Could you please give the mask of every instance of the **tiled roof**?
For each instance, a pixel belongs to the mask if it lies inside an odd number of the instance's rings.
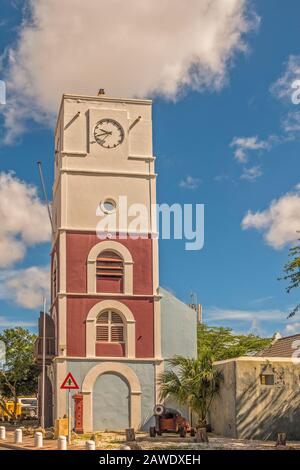
[[[297,354],[296,350],[300,351],[300,334],[296,334],[296,335],[285,337],[277,340],[267,348],[261,352],[257,354],[257,356],[264,357],[292,357],[293,353]],[[300,357],[300,355],[296,355],[296,357]]]

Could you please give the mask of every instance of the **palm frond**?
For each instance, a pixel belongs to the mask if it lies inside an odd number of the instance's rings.
[[[213,367],[213,362],[211,356],[206,352],[196,359],[176,355],[167,361],[171,369],[164,372],[160,375],[158,381],[160,388],[160,400],[172,399],[176,401],[181,405],[185,404],[191,407],[192,410],[197,413],[201,422],[205,421],[209,407],[215,394],[219,392],[220,384],[223,378],[221,372],[217,370]]]

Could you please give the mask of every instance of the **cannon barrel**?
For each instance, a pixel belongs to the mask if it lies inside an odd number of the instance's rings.
[[[166,407],[163,405],[159,404],[154,407],[154,415],[160,416],[168,414],[177,415],[181,416],[181,413],[177,410],[172,408]]]

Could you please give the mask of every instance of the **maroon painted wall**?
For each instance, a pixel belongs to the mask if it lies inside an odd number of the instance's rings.
[[[87,259],[90,249],[100,241],[96,234],[88,233],[69,232],[67,235],[67,251],[66,255],[67,269],[67,292],[78,293],[85,293],[87,289]],[[134,263],[133,272],[133,294],[152,294],[152,241],[150,238],[146,239],[118,239],[118,237],[114,239],[125,246],[130,252],[133,258]]]
[[[103,278],[97,278],[96,282],[96,286],[97,292],[102,293],[100,292],[107,293],[123,293],[123,279],[121,278],[105,278],[101,277]]]
[[[111,357],[120,357],[125,356],[125,344],[113,343],[97,343],[96,346],[96,356]]]
[[[101,298],[80,298],[76,296],[67,298],[67,355],[83,357],[86,355],[86,325],[85,321],[89,311],[94,305],[104,299]],[[138,299],[125,299],[121,298],[116,299],[128,307],[131,311],[136,321],[136,357],[141,358],[154,357],[154,340],[153,336],[154,326],[154,307],[153,300],[144,298]],[[113,348],[108,348],[109,345],[98,344],[96,351],[97,356],[119,356],[123,355],[121,345],[113,345]]]

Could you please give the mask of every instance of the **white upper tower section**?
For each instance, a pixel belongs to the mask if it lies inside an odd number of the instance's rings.
[[[155,230],[152,206],[156,201],[154,163],[155,159],[152,154],[152,104],[151,100],[112,98],[105,95],[93,96],[83,96],[64,94],[62,99],[55,132],[55,179],[53,189],[53,217],[55,229],[95,231],[98,220],[96,213],[97,207],[107,199],[117,201],[120,195],[127,195],[129,205],[139,202],[147,207],[149,215],[148,225],[150,232]],[[121,232],[125,229],[117,222],[116,230]]]

